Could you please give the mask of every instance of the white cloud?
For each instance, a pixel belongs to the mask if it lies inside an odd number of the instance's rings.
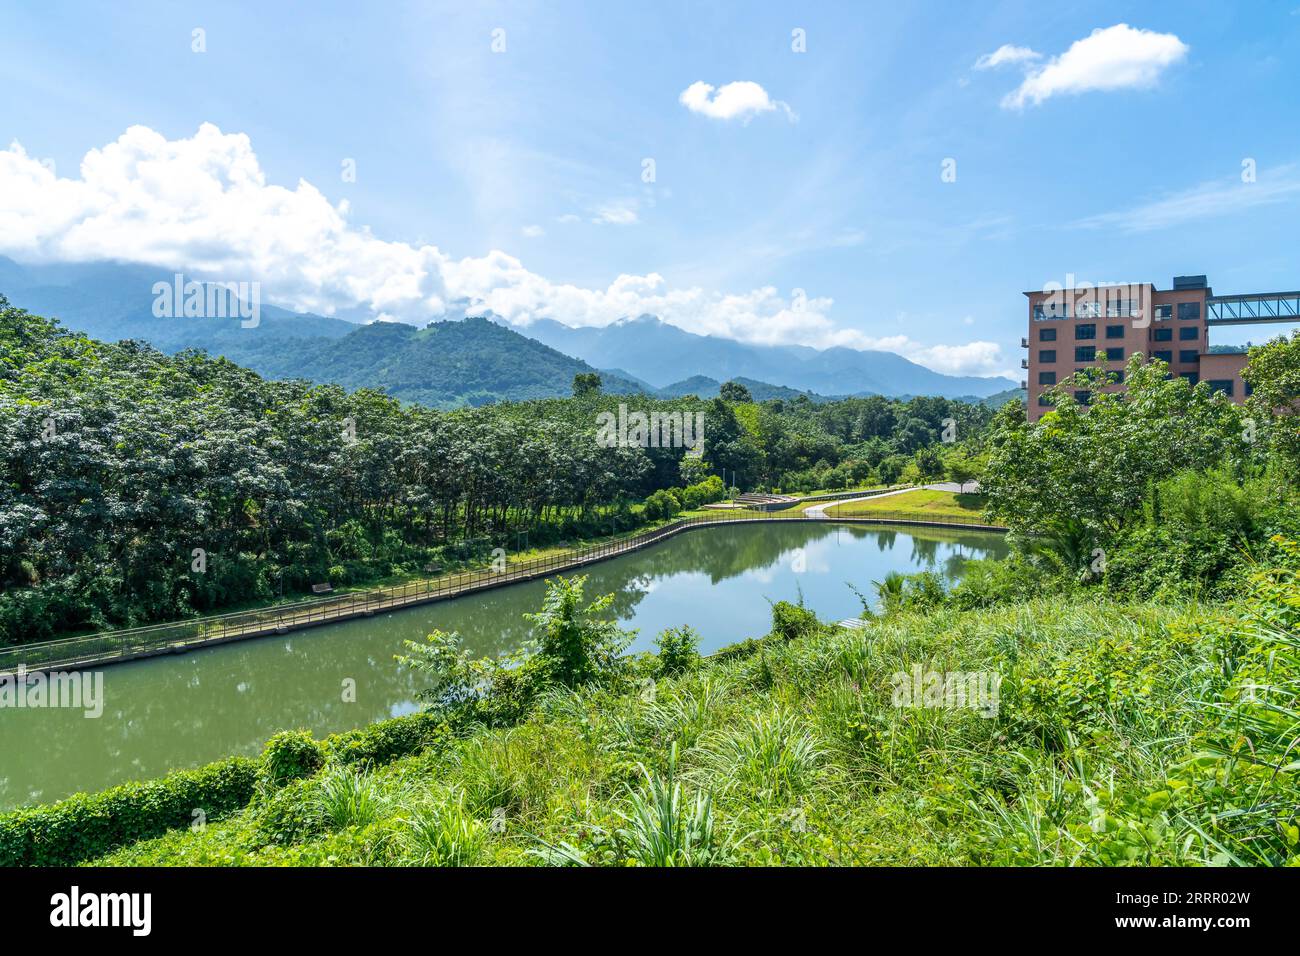
[[[1239,176],[1211,181],[1129,208],[1102,213],[1079,220],[1074,224],[1087,228],[1117,228],[1130,233],[1148,232],[1214,216],[1233,215],[1252,208],[1300,200],[1300,168],[1293,163],[1258,171],[1256,182],[1243,182]]]
[[[631,225],[639,222],[638,203],[634,200],[619,200],[602,204],[595,209],[591,221],[596,224]]]
[[[1065,53],[1029,70],[1020,86],[1001,101],[1006,109],[1022,109],[1027,104],[1037,105],[1054,95],[1151,87],[1168,67],[1184,58],[1190,48],[1173,34],[1134,28],[1122,23],[1103,29],[1096,29],[1088,37],[1074,42]]]
[[[545,231],[542,226],[534,224],[526,225],[521,228],[521,235],[527,238],[539,238],[545,236]]]
[[[648,312],[689,331],[757,343],[892,349],[941,371],[988,374],[1001,370],[994,343],[925,346],[904,337],[881,340],[834,324],[831,298],[787,299],[770,286],[739,294],[670,286],[660,274],[620,275],[604,289],[554,282],[525,268],[519,259],[499,250],[456,261],[435,246],[386,241],[349,222],[347,204],[334,205],[313,185],[301,180],[292,189],[268,183],[246,134],[226,134],[206,123],[191,138],[171,140],[144,126],[132,126],[115,142],[85,154],[78,178],[59,178],[16,143],[0,153],[0,253],[28,261],[127,261],[215,280],[261,281],[266,300],[299,310],[328,314],[360,307],[377,319],[425,323],[449,310],[490,311],[519,326],[550,317],[574,326],[597,326]]]
[[[716,89],[711,85],[702,81],[696,81],[680,94],[679,101],[691,111],[715,119],[727,120],[738,119],[746,123],[757,114],[782,110],[791,121],[798,119],[790,107],[783,102],[771,99],[762,86],[752,81],[734,81]]]
[[[1039,59],[1043,55],[1027,47],[1016,46],[1012,44],[1004,44],[992,53],[983,55],[974,63],[974,69],[979,70],[991,69],[1008,64],[1022,63]]]

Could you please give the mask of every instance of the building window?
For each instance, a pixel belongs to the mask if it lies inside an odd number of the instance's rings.
[[[1196,350],[1179,350],[1179,362],[1187,364],[1194,364],[1198,362],[1200,353]]]
[[[1199,377],[1197,372],[1184,372],[1179,375],[1193,385],[1197,384]]]
[[[1069,303],[1039,303],[1033,306],[1033,317],[1035,321],[1069,319]]]
[[[1132,300],[1124,299],[1119,299],[1107,303],[1107,317],[1134,317],[1136,310]]]
[[[1090,392],[1086,390],[1079,390],[1074,392],[1074,397],[1077,402],[1082,405],[1088,405],[1090,402]]]
[[[1039,341],[1055,341],[1057,338],[1057,330],[1054,328],[1044,328],[1039,330]]]
[[[1106,325],[1106,339],[1120,339],[1124,338],[1125,332],[1125,325]]]
[[[1106,349],[1106,357],[1108,361],[1123,361],[1124,357],[1124,350],[1122,346],[1120,347],[1111,347]]]
[[[1055,371],[1040,371],[1038,377],[1038,385],[1055,385],[1057,380]]]
[[[1056,362],[1056,350],[1039,350],[1039,362],[1048,364]]]
[[[1102,312],[1100,303],[1095,301],[1081,301],[1076,303],[1076,318],[1094,318],[1102,316]]]
[[[1211,390],[1221,392],[1231,397],[1234,392],[1234,382],[1230,379],[1224,380],[1209,380],[1208,384]]]
[[[1124,370],[1115,370],[1108,373],[1108,379],[1113,383],[1123,383],[1125,375]]]
[[[1054,404],[1047,394],[1040,394],[1038,397],[1038,406],[1050,407]]]
[[[1173,330],[1170,328],[1158,328],[1153,330],[1153,337],[1154,341],[1172,341],[1173,335]]]
[[[1187,326],[1179,329],[1179,339],[1182,341],[1199,340],[1199,329],[1195,326]]]
[[[1177,304],[1177,312],[1179,320],[1199,320],[1201,316],[1201,306],[1199,302],[1183,302]]]
[[[1095,356],[1096,350],[1094,346],[1077,346],[1075,349],[1075,362],[1090,362],[1095,360]]]
[[[1096,338],[1096,324],[1080,324],[1075,327],[1075,340],[1091,340]]]
[[[1156,321],[1168,320],[1172,318],[1173,312],[1173,304],[1155,305],[1154,317]]]
[[[1167,350],[1157,350],[1152,353],[1153,359],[1160,360],[1168,363],[1172,363],[1172,352]]]

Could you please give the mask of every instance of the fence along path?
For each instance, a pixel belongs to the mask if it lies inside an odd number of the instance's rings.
[[[456,573],[390,587],[264,608],[4,648],[0,648],[0,676],[18,671],[71,670],[170,653],[184,653],[197,648],[243,639],[281,634],[298,629],[357,618],[547,576],[635,551],[696,527],[737,523],[797,521],[951,527],[966,527],[973,530],[1004,531],[1002,527],[986,524],[978,519],[952,516],[934,520],[918,518],[916,511],[882,512],[844,517],[808,514],[799,509],[772,511],[734,509],[680,520],[637,534],[508,566],[502,572],[489,569]]]

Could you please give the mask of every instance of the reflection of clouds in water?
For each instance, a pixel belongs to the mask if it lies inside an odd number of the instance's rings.
[[[389,717],[397,717],[411,714],[421,709],[421,705],[416,700],[401,700],[392,704],[389,709]]]

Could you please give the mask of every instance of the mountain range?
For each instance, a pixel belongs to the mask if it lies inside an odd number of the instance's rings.
[[[1001,377],[952,376],[938,373],[891,352],[862,350],[840,347],[820,350],[805,346],[757,345],[687,332],[648,314],[599,327],[571,327],[553,320],[538,320],[523,328],[524,334],[599,368],[616,368],[659,387],[698,374],[723,381],[743,377],[822,395],[933,395],[953,398],[967,396],[981,398],[1018,387],[1016,381]]]
[[[379,388],[399,399],[446,407],[569,395],[574,374],[600,370],[605,391],[621,394],[716,397],[722,381],[733,379],[746,385],[755,399],[881,394],[895,397],[922,395],[984,399],[1016,387],[1010,379],[946,376],[887,352],[756,345],[692,334],[647,315],[599,328],[571,328],[548,318],[520,329],[492,316],[436,321],[423,328],[392,322],[359,323],[345,319],[291,311],[263,302],[257,327],[243,329],[238,318],[158,318],[153,315],[153,284],[173,281],[171,272],[149,267],[111,263],[28,266],[0,256],[0,293],[30,312],[58,318],[64,326],[102,340],[138,339],[169,353],[192,347],[223,356],[268,376]]]

